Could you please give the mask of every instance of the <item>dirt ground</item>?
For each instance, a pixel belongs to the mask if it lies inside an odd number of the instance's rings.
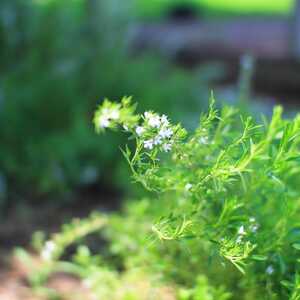
[[[26,278],[31,270],[27,269],[13,254],[16,247],[23,247],[30,251],[30,244],[33,232],[42,231],[48,234],[58,231],[62,224],[67,222],[75,217],[85,217],[89,215],[91,211],[110,211],[118,208],[120,200],[120,194],[102,189],[97,191],[80,191],[77,195],[78,199],[74,201],[61,205],[44,202],[20,204],[6,211],[1,220],[0,227],[0,300],[44,300],[45,297],[32,292]],[[55,274],[50,279],[47,286],[48,287],[58,292],[60,299],[67,300],[71,300],[82,299],[86,300],[93,299],[84,286],[80,283],[79,279],[67,274]],[[36,257],[37,264],[40,258]]]
[[[46,300],[47,298],[38,292],[33,292],[30,287],[26,279],[30,271],[23,266],[21,262],[14,258],[11,258],[9,264],[4,269],[2,266],[0,273],[0,300]],[[81,283],[78,279],[69,275],[65,274],[56,274],[48,281],[47,287],[56,291],[62,300],[84,300],[92,300],[93,298],[91,294]]]

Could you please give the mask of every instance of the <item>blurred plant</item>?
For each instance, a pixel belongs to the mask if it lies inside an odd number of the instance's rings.
[[[240,105],[241,107],[246,106],[247,108],[247,104],[251,97],[251,87],[253,74],[255,66],[254,58],[252,56],[248,55],[244,55],[241,59],[240,66],[240,75],[239,82],[238,87],[239,85],[239,99]]]
[[[223,287],[215,288],[209,285],[207,278],[203,275],[200,275],[196,280],[196,286],[192,289],[181,290],[179,296],[179,300],[211,300],[215,299],[222,300],[226,300],[231,298],[231,294],[226,292],[225,292]]]
[[[194,10],[199,16],[222,16],[222,17],[230,15],[264,15],[287,15],[292,11],[293,5],[293,0],[279,0],[275,1],[267,0],[263,1],[255,0],[247,1],[249,0],[217,0],[213,1],[205,0],[163,0],[165,1],[155,0],[150,1],[142,0],[133,0],[136,7],[135,13],[140,17],[153,19],[154,18],[162,17],[169,13],[174,7],[184,8],[187,7]]]
[[[207,89],[205,76],[201,78],[195,73],[188,74],[153,57],[129,58],[126,47],[126,27],[130,16],[126,4],[123,11],[115,1],[37,1],[5,0],[0,3],[0,137],[1,141],[0,156],[0,170],[6,186],[6,198],[19,199],[25,198],[29,194],[30,198],[61,193],[67,194],[75,187],[103,180],[111,184],[116,173],[119,179],[112,184],[118,185],[125,181],[122,176],[126,172],[116,157],[120,136],[108,136],[109,141],[104,143],[94,139],[92,127],[88,125],[92,115],[91,107],[95,107],[100,96],[106,95],[114,99],[129,92],[142,99],[141,107],[148,110],[152,105],[155,109],[170,110],[173,117],[179,119],[179,115],[190,123],[195,112],[202,104],[200,99]]]

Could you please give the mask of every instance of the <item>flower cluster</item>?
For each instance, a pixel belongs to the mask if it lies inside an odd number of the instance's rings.
[[[111,127],[114,123],[118,121],[120,117],[120,112],[118,106],[114,106],[116,107],[104,107],[100,110],[99,111],[94,120],[96,127],[100,129],[100,130],[103,129]]]
[[[114,129],[118,126],[122,127],[127,131],[131,131],[136,125],[140,117],[135,114],[135,110],[136,106],[131,103],[131,97],[123,97],[120,102],[112,102],[106,99],[98,107],[95,113],[93,121],[97,132],[102,132],[106,129]]]
[[[259,228],[259,224],[257,223],[255,218],[253,217],[252,217],[249,219],[250,223],[249,229],[252,233],[256,233]]]
[[[243,225],[238,229],[238,236],[236,241],[237,243],[241,243],[243,239],[243,237],[247,234]]]
[[[102,132],[106,129],[115,129],[120,126],[122,128],[127,132],[132,134],[137,140],[142,150],[142,148],[148,151],[157,150],[165,152],[169,152],[174,148],[174,144],[186,137],[186,131],[182,128],[180,124],[174,125],[170,124],[167,115],[160,115],[151,111],[148,111],[141,115],[135,113],[136,105],[131,104],[131,97],[124,97],[119,103],[110,101],[106,99],[103,102],[97,109],[94,116],[94,124],[97,132]]]
[[[104,128],[109,127],[111,121],[117,120],[119,117],[119,112],[116,108],[114,109],[110,109],[104,108],[102,113],[104,114],[99,118],[99,126]]]
[[[138,137],[142,139],[144,148],[148,150],[151,150],[158,146],[162,151],[169,152],[172,148],[173,142],[174,142],[172,138],[174,134],[174,130],[170,124],[168,119],[166,115],[161,116],[155,113],[151,112],[145,112],[143,116],[143,124],[136,127],[135,132]]]
[[[244,225],[240,226],[237,233],[238,235],[236,241],[237,243],[241,243],[243,239],[247,234],[251,232],[251,233],[255,234],[257,231],[259,227],[259,225],[254,217],[250,217],[249,220],[250,225],[249,223],[248,229],[249,231],[247,232]]]

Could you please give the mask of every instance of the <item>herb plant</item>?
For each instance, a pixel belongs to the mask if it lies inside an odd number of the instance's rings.
[[[276,107],[270,121],[263,117],[261,124],[257,124],[251,117],[241,116],[236,108],[227,106],[217,111],[212,95],[208,113],[201,115],[198,127],[192,133],[185,130],[181,124],[173,124],[166,115],[160,115],[150,110],[138,115],[130,97],[124,97],[120,103],[105,100],[97,109],[93,120],[96,130],[101,133],[108,129],[124,131],[129,137],[129,142],[122,152],[131,169],[133,181],[141,184],[149,193],[140,201],[128,201],[123,214],[117,213],[107,216],[97,216],[106,220],[101,223],[102,235],[109,243],[97,255],[93,255],[81,242],[76,255],[69,262],[99,299],[108,295],[113,299],[170,299],[162,291],[167,288],[174,299],[188,300],[235,299],[286,299],[295,300],[300,298],[299,256],[300,246],[300,226],[299,221],[300,193],[299,178],[300,174],[299,147],[300,114],[291,120],[282,119],[282,107]],[[143,298],[138,288],[141,277],[149,285],[158,289],[159,296],[150,293]],[[45,248],[59,249],[59,254],[68,247],[68,243],[56,246],[55,241],[62,239],[54,238],[46,243],[41,253],[45,257]],[[57,256],[47,254],[45,263],[56,265],[64,262]],[[127,288],[133,284],[136,288],[135,292]],[[74,243],[77,238],[69,238],[70,243]],[[86,260],[78,259],[84,253]],[[67,233],[72,236],[72,230]]]

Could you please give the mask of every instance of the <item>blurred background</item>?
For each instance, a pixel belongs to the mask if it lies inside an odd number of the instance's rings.
[[[91,122],[94,110],[104,97],[117,101],[124,95],[132,95],[139,104],[138,111],[150,109],[168,114],[173,121],[180,121],[188,128],[194,128],[201,112],[207,108],[209,95],[212,89],[219,106],[223,103],[235,104],[257,116],[270,113],[275,103],[284,105],[288,115],[297,112],[300,99],[300,1],[286,0],[180,0],[67,0],[0,0],[0,248],[0,255],[5,257],[15,245],[28,245],[33,231],[38,230],[54,231],[70,217],[87,215],[93,209],[111,210],[119,207],[122,198],[141,193],[130,186],[128,168],[120,155],[119,146],[126,142],[119,134],[96,135]],[[0,265],[0,274],[6,271],[5,265]]]

